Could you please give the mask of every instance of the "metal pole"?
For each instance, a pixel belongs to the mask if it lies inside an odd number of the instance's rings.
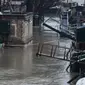
[[[68,2],[68,0],[67,0],[67,4]]]
[[[85,0],[84,1],[84,7],[85,5]]]

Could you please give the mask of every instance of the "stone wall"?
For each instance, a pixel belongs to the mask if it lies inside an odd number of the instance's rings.
[[[33,22],[32,15],[30,15],[26,18],[29,18],[27,20],[23,19],[12,19],[11,21],[11,25],[10,29],[11,31],[9,39],[9,43],[16,44],[24,44],[28,42],[32,39],[33,33],[32,35],[33,29]]]

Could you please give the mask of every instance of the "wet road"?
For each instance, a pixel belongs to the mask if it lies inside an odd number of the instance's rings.
[[[53,45],[54,45],[58,44],[58,42],[60,39],[59,45],[60,43],[60,45],[69,47],[71,42],[71,41],[65,38],[58,39],[57,34],[51,31],[48,31],[40,32],[36,30],[34,33],[34,37],[32,42],[31,42],[27,45],[19,47],[6,47],[2,50],[0,50],[0,85],[75,85],[75,82],[71,83],[73,84],[68,84],[67,81],[72,78],[71,77],[75,75],[74,73],[70,73],[66,72],[66,67],[67,67],[69,63],[64,61],[58,60],[52,58],[48,58],[43,56],[37,57],[36,54],[39,41],[40,42],[44,42],[49,43]],[[57,53],[60,54],[56,56],[60,57],[63,57],[63,49],[59,49]],[[49,54],[49,50],[50,48],[48,45],[43,52],[47,53],[48,54]]]
[[[54,59],[41,56],[42,57],[36,57],[36,55],[35,55],[37,51],[37,44],[40,38],[33,38],[35,39],[35,40],[24,47],[5,47],[3,51],[2,53],[1,51],[0,60],[0,85],[76,85],[74,84],[68,84],[67,81],[72,78],[71,77],[70,73],[67,73],[66,70],[67,65],[68,67],[68,62],[57,60]],[[56,34],[52,35],[52,36],[47,33],[43,35],[44,37],[44,38],[41,38],[43,42],[43,40],[44,39],[44,41],[49,41],[53,40],[55,41],[50,44],[54,44],[58,43],[54,40],[58,37],[56,37]],[[60,43],[61,45],[65,45],[65,43],[69,43],[67,44],[69,45],[70,40],[61,39]],[[44,48],[47,50],[49,50],[49,47]],[[60,55],[62,52],[61,50]],[[40,37],[42,36],[37,36]],[[37,37],[36,35],[35,37]],[[48,36],[46,37],[44,36]],[[60,56],[62,56],[61,54]]]
[[[15,76],[20,77],[27,76],[31,74],[32,70],[32,63],[33,65],[32,60],[32,45],[30,49],[30,45],[29,47],[6,47],[4,50],[4,51],[0,57],[0,69],[1,67],[2,71],[7,70],[5,72],[10,76],[12,76],[12,72],[15,78]]]

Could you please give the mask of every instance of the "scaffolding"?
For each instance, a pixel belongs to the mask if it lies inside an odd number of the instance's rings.
[[[2,0],[1,2],[1,6],[0,6],[1,8],[1,12],[4,13],[22,13],[26,12],[26,5],[24,0]]]

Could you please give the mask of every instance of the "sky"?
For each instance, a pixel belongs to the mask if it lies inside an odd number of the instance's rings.
[[[79,5],[84,4],[84,0],[71,0],[77,2],[78,2]]]
[[[68,2],[66,1],[70,2],[74,1],[72,2],[78,2],[79,5],[84,4],[84,2],[85,0],[60,0],[63,1]]]

